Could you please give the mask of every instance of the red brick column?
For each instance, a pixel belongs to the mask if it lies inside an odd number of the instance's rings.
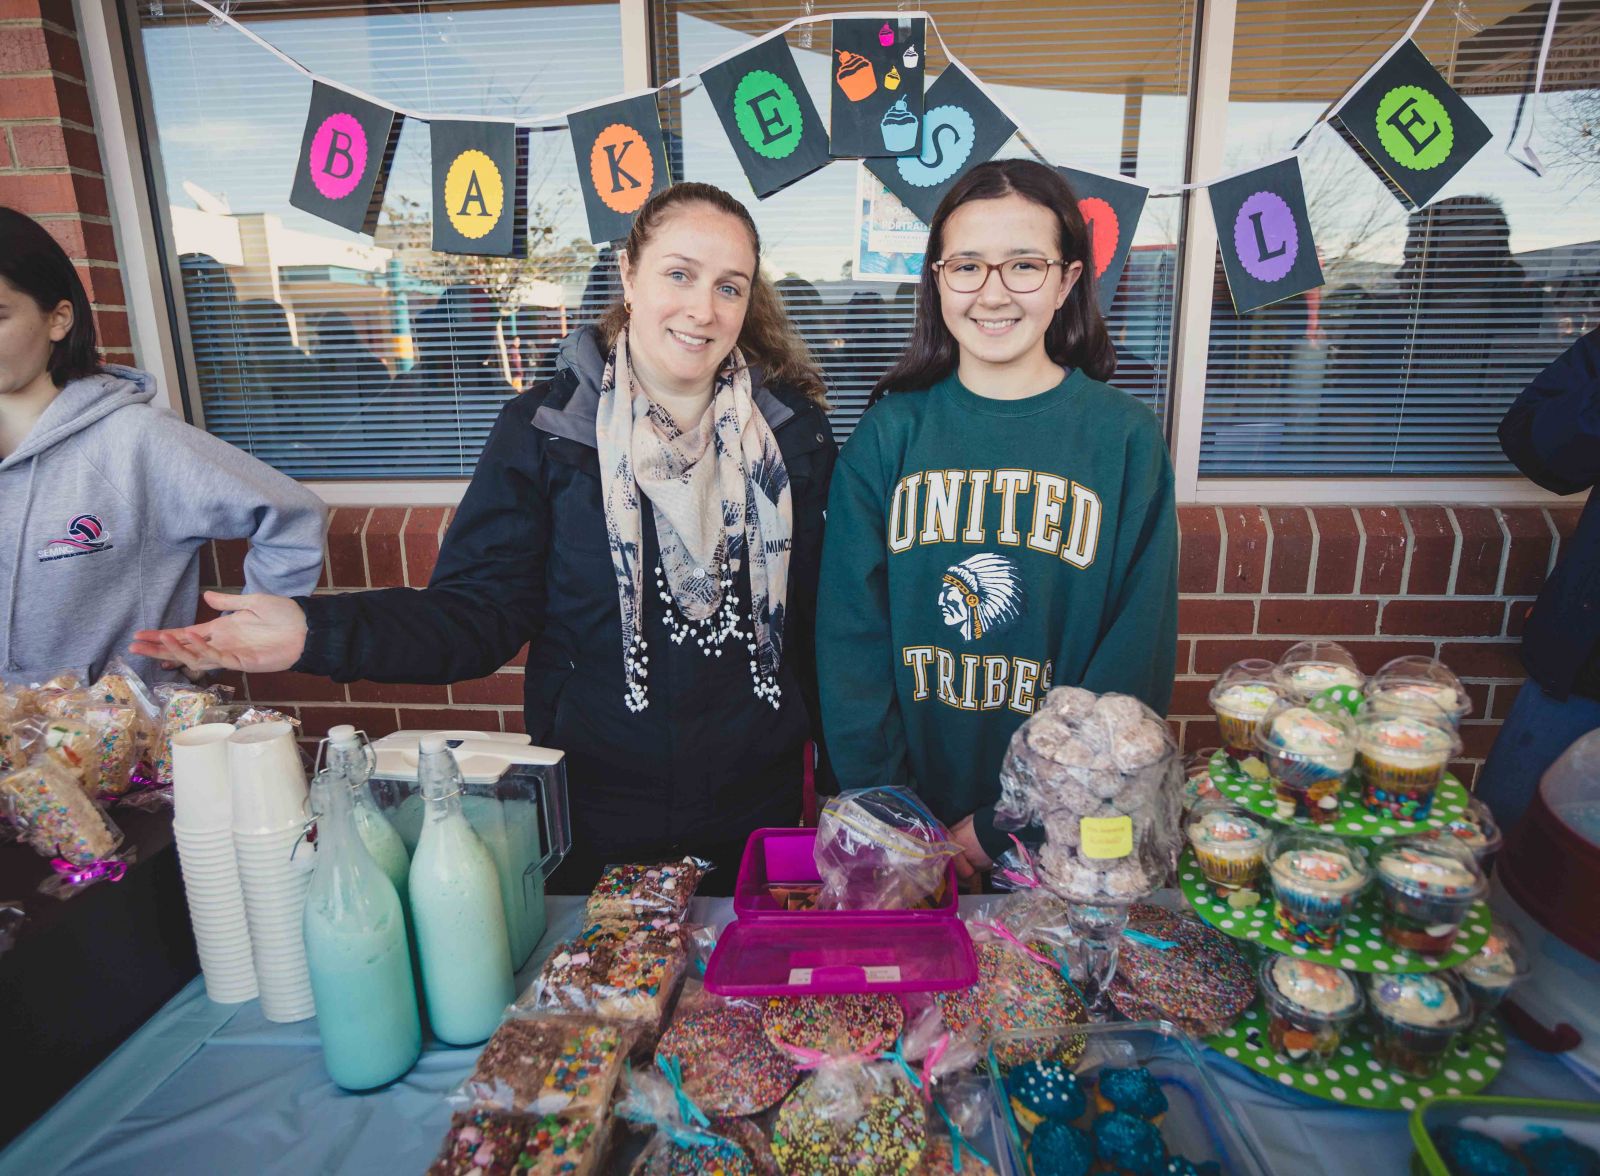
[[[111,224],[106,185],[70,0],[0,0],[0,205],[10,206],[41,220],[77,265],[93,306],[101,347],[108,362],[133,363],[129,324]]]

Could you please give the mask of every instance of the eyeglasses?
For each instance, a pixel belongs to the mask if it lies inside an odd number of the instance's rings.
[[[998,270],[1004,287],[1012,293],[1033,293],[1042,287],[1052,266],[1065,266],[1064,260],[1033,257],[1017,257],[995,264],[972,258],[945,259],[934,262],[934,267],[943,277],[948,289],[957,293],[976,293],[986,285],[991,271]]]

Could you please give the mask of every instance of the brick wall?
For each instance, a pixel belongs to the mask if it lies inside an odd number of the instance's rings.
[[[106,185],[70,0],[0,0],[0,205],[16,208],[40,220],[74,260],[93,306],[100,343],[107,361],[132,365],[131,336],[112,228]]]
[[[1245,656],[1278,657],[1291,643],[1311,636],[1342,641],[1368,673],[1395,656],[1414,653],[1440,656],[1465,680],[1474,707],[1462,730],[1466,749],[1457,771],[1470,785],[1522,683],[1517,643],[1527,608],[1576,524],[1579,508],[1369,507],[1189,507],[1180,508],[1180,634],[1171,719],[1189,751],[1218,744],[1218,729],[1205,700],[1212,680],[1226,665]],[[375,736],[403,727],[441,726],[521,731],[521,656],[493,676],[448,687],[336,683],[294,674],[257,675],[236,683],[243,695],[296,712],[308,738],[320,737],[332,723],[355,722]],[[439,507],[338,508],[332,513],[322,589],[332,591],[427,583],[451,510]],[[242,584],[243,545],[219,542],[208,555],[203,576],[209,582],[235,588]]]

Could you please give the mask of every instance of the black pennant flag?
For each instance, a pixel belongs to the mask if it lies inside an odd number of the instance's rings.
[[[437,252],[489,256],[522,256],[526,247],[526,216],[523,201],[527,172],[527,134],[510,123],[443,121],[430,124],[433,190],[432,248]]]
[[[1242,314],[1322,286],[1324,280],[1311,230],[1298,159],[1293,156],[1210,184],[1209,191],[1225,272],[1236,311]]]
[[[1058,171],[1067,179],[1078,199],[1079,209],[1089,227],[1098,301],[1103,313],[1110,309],[1123,271],[1132,248],[1134,236],[1148,196],[1148,188],[1133,181],[1067,167],[1057,167]]]
[[[771,36],[747,50],[702,72],[701,80],[756,196],[766,197],[831,162],[826,129],[806,89],[788,45],[782,36]]]
[[[376,224],[403,119],[395,110],[360,99],[337,88],[315,81],[290,197],[291,205],[349,230],[371,234]]]
[[[571,112],[568,121],[592,241],[598,245],[627,237],[635,214],[652,195],[666,188],[671,182],[655,94],[651,93]]]

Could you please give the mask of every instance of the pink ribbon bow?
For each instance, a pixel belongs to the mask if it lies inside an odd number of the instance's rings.
[[[879,1060],[883,1039],[881,1035],[872,1039],[861,1051],[840,1055],[831,1054],[826,1051],[801,1046],[786,1042],[779,1043],[796,1059],[798,1069],[803,1070],[815,1069],[827,1062],[865,1064]]]
[[[50,864],[60,878],[69,885],[81,885],[102,878],[112,882],[120,881],[126,874],[126,862],[115,859],[98,860],[84,865],[77,865],[61,857],[53,857]]]

